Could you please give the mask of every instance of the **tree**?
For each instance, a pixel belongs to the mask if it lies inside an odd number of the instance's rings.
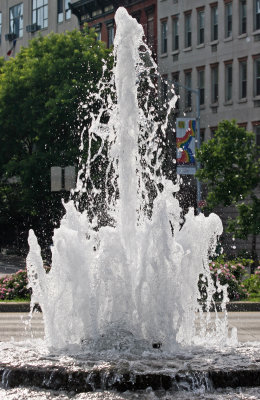
[[[201,149],[197,151],[197,158],[201,163],[201,169],[196,172],[197,178],[207,184],[208,191],[207,198],[207,208],[210,210],[219,205],[228,206],[232,204],[236,205],[239,215],[236,220],[229,223],[229,231],[233,231],[236,237],[245,238],[250,234],[253,234],[252,249],[252,255],[256,258],[255,241],[256,234],[259,234],[259,201],[255,195],[254,190],[260,182],[260,166],[257,147],[255,144],[255,138],[254,133],[246,131],[244,128],[238,126],[234,120],[230,121],[225,120],[219,123],[218,128],[213,138],[206,143],[202,144]],[[246,200],[246,202],[240,202]]]
[[[63,34],[51,34],[45,37],[39,37],[32,40],[27,48],[22,48],[15,58],[0,64],[0,128],[1,132],[0,143],[0,174],[1,178],[0,189],[0,225],[7,227],[14,226],[19,227],[19,231],[27,231],[29,226],[37,227],[42,226],[45,232],[41,235],[44,240],[48,241],[54,225],[60,218],[63,211],[61,204],[61,194],[50,193],[50,169],[52,165],[66,166],[75,164],[79,155],[80,135],[83,129],[87,129],[91,121],[91,115],[97,113],[100,106],[100,102],[95,95],[99,90],[98,84],[103,72],[104,63],[111,58],[110,53],[102,42],[97,40],[95,31],[86,27],[81,32],[77,30]],[[9,178],[16,177],[15,183],[9,184]],[[81,108],[82,103],[87,105]],[[10,234],[14,233],[12,228]]]

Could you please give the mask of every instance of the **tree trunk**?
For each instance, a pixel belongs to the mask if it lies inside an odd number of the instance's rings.
[[[253,234],[252,237],[252,249],[251,247],[252,258],[254,262],[251,265],[251,273],[253,274],[257,266],[258,260],[257,260],[256,243],[256,234]]]

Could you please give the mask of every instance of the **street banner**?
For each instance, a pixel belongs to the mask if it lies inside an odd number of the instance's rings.
[[[178,166],[188,166],[195,167],[195,146],[196,124],[196,119],[186,118],[177,118],[176,123],[176,137],[177,157],[176,161]]]

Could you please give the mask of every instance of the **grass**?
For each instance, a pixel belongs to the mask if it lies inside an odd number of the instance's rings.
[[[260,302],[260,293],[258,294],[256,294],[250,295],[248,299],[244,301],[253,302]]]
[[[23,302],[30,302],[30,298],[29,297],[27,298],[21,298],[18,297],[14,298],[10,300],[0,300],[0,303],[8,303]]]

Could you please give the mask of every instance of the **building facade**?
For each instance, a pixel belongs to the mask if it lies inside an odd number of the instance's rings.
[[[27,46],[29,41],[40,33],[44,36],[51,32],[60,33],[68,30],[72,30],[78,27],[78,22],[76,16],[72,14],[69,8],[69,0],[0,0],[0,38],[1,42],[0,47],[0,55],[7,59],[11,56],[15,56],[22,46]]]
[[[146,39],[149,46],[155,58],[156,57],[157,51],[157,0],[105,0],[101,1],[91,0],[79,0],[71,3],[71,7],[72,13],[76,15],[81,26],[86,22],[90,26],[95,28],[99,38],[106,43],[109,48],[113,43],[115,32],[115,25],[114,16],[118,7],[123,6],[128,10],[129,14],[133,16],[143,26]]]
[[[85,22],[90,26],[95,28],[99,39],[107,43],[108,48],[112,46],[115,32],[114,14],[116,10],[120,5],[126,7],[129,13],[139,21],[143,26],[147,41],[155,57],[157,50],[157,0],[101,0],[103,1],[92,0],[0,0],[0,55],[6,58],[15,56],[22,46],[27,46],[29,41],[40,33],[43,36],[51,32],[59,33],[76,29],[83,26]]]
[[[162,96],[167,98],[172,95],[170,89],[174,87],[175,91],[180,95],[175,112],[176,116],[197,117],[196,95],[184,88],[200,89],[199,103],[200,113],[200,133],[201,141],[210,139],[214,134],[219,122],[224,119],[235,119],[239,125],[255,133],[256,144],[260,145],[260,0],[158,0],[158,62],[160,72],[167,84],[162,91]],[[230,237],[225,237],[225,243],[230,253],[234,247],[234,254],[240,249],[250,249],[251,237],[248,242],[238,240],[234,243]],[[224,222],[230,217],[235,217],[235,209],[230,207],[216,210]],[[184,175],[184,181],[195,184],[192,178]],[[258,236],[257,250],[260,255],[260,241]]]
[[[260,0],[221,0],[217,1],[209,0],[158,0],[158,62],[160,71],[170,86],[176,82],[181,85],[176,87],[180,95],[178,106],[180,115],[194,116],[196,112],[196,97],[182,87],[200,88],[201,140],[212,138],[219,121],[226,119],[234,119],[248,130],[254,131],[256,135],[256,141],[260,145]]]

